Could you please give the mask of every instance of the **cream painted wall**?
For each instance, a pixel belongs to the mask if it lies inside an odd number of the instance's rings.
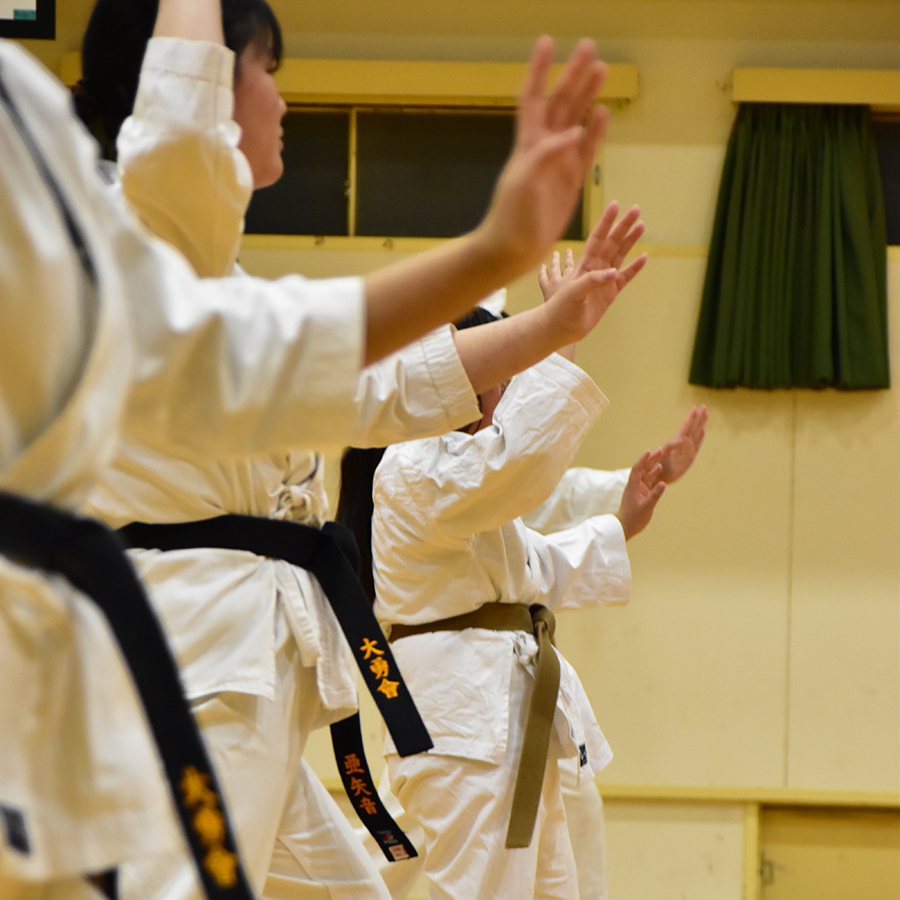
[[[581,674],[617,757],[602,777],[608,783],[900,792],[900,413],[896,391],[840,395],[833,392],[716,392],[690,387],[686,378],[721,161],[734,110],[728,92],[731,69],[737,65],[900,68],[900,0],[491,0],[411,0],[317,3],[276,0],[289,55],[354,58],[523,60],[538,32],[554,33],[565,50],[582,33],[594,34],[606,59],[640,66],[640,95],[630,106],[615,111],[602,161],[605,197],[643,205],[651,264],[581,349],[580,358],[613,403],[581,450],[579,464],[623,467],[673,432],[690,403],[705,402],[710,408],[708,439],[693,473],[668,491],[649,529],[629,547],[634,570],[633,602],[626,608],[569,614],[560,623],[560,646]],[[686,804],[660,808],[622,801],[607,804],[611,878],[617,900],[658,897],[741,897],[739,811],[726,802],[710,813]],[[386,250],[362,251],[328,240],[319,248],[246,249],[241,260],[252,271],[269,274],[298,270],[313,277],[367,271],[397,255]],[[26,42],[54,69],[63,50],[77,49],[91,0],[59,1],[57,42]],[[900,251],[894,249],[889,268],[893,357],[900,353]],[[327,777],[335,771],[323,736],[311,748],[312,763]],[[513,309],[537,300],[531,277],[512,286]],[[370,745],[377,743],[380,727],[364,703]]]
[[[639,64],[640,96],[628,107],[614,111],[602,162],[604,196],[643,205],[651,264],[580,350],[580,360],[609,395],[613,405],[583,446],[578,463],[609,467],[628,466],[642,450],[667,438],[691,403],[706,402],[711,414],[707,445],[690,477],[670,489],[649,530],[631,545],[635,592],[629,608],[574,613],[560,624],[560,645],[581,673],[617,756],[601,779],[618,783],[728,785],[900,792],[900,420],[895,393],[717,392],[689,387],[686,376],[724,147],[734,112],[727,88],[734,65],[900,67],[900,3],[660,3],[554,3],[553,23],[562,35],[589,21],[611,23],[601,43],[612,60]],[[475,57],[521,54],[532,34],[550,25],[545,3],[519,4],[508,18],[509,4],[491,3],[488,15],[469,4],[416,5],[416,13],[366,12],[351,5],[341,13],[319,7],[288,44],[309,55]],[[362,271],[389,259],[389,254],[329,251],[327,242],[317,250],[244,253],[251,268],[291,262],[308,274]],[[535,302],[535,288],[528,278],[512,287],[512,308]],[[892,314],[900,296],[900,261],[891,262]],[[900,349],[895,323],[891,351]]]

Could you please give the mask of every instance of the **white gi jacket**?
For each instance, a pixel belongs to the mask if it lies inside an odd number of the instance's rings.
[[[246,158],[236,149],[241,131],[231,119],[234,53],[211,43],[156,38],[148,44],[134,114],[124,124],[118,140],[121,186],[127,200],[143,221],[182,250],[192,264],[213,274],[232,269],[251,183]],[[131,556],[148,586],[171,639],[189,698],[227,690],[271,697],[274,683],[274,618],[280,597],[305,666],[316,666],[319,691],[324,706],[338,719],[356,708],[356,668],[331,608],[317,583],[303,569],[245,552],[200,548],[175,552],[133,551]],[[307,450],[288,449],[280,454],[219,461],[126,442],[91,500],[90,512],[115,527],[134,521],[179,523],[232,512],[319,525],[328,516],[321,459]],[[477,401],[455,349],[449,325],[361,374],[356,393],[357,415],[344,441],[355,446],[378,446],[412,437],[443,433],[476,417]],[[332,377],[332,364],[318,378]]]
[[[0,41],[0,256],[0,306],[0,489],[70,508],[79,508],[112,450],[117,429],[135,443],[176,441],[188,453],[216,458],[300,445],[320,450],[339,447],[359,433],[360,409],[356,398],[364,340],[363,289],[359,278],[310,283],[294,277],[271,283],[248,278],[200,282],[177,252],[138,233],[131,218],[97,180],[95,144],[74,120],[67,92],[16,44]],[[154,854],[182,846],[149,740],[129,681],[94,605],[62,582],[0,559],[0,815],[0,875],[42,880],[102,870],[141,853]],[[28,828],[28,853],[17,852],[8,841],[11,817]],[[82,263],[60,207],[71,217],[87,263]],[[34,143],[24,140],[16,117],[21,118]]]
[[[424,623],[472,611],[487,602],[543,603],[555,611],[591,604],[626,602],[630,587],[630,571],[622,529],[614,517],[589,518],[578,526],[545,537],[525,527],[519,517],[550,496],[583,437],[608,402],[579,368],[555,355],[513,379],[495,411],[492,426],[471,436],[460,432],[389,448],[376,472],[374,485],[373,548],[377,615],[383,623]],[[509,684],[512,665],[531,667],[537,646],[531,634],[470,629],[462,632],[433,632],[395,641],[393,650],[439,753],[498,763],[506,747],[509,716]],[[582,755],[581,777],[593,777],[612,757],[574,670],[563,660],[555,727],[565,756]],[[395,749],[387,736],[386,754]]]

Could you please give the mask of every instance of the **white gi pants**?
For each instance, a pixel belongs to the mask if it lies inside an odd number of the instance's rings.
[[[423,828],[426,847],[424,869],[430,881],[430,900],[578,900],[577,877],[560,789],[556,737],[551,737],[550,751],[533,838],[528,848],[506,849],[505,844],[514,785],[533,681],[521,666],[514,666],[511,680],[509,734],[504,759],[498,764],[428,753],[402,758],[392,753],[387,759],[391,788],[408,814]]]
[[[578,762],[574,757],[559,759],[559,776],[568,829],[577,871],[580,900],[608,900],[603,803],[595,782],[589,780],[578,785]],[[390,789],[388,773],[384,770],[377,789],[385,807],[419,852],[418,857],[389,864],[372,837],[364,828],[357,828],[356,833],[363,841],[394,900],[405,900],[424,868],[425,850],[424,834],[421,828],[406,812]]]
[[[301,759],[308,735],[321,710],[315,668],[301,666],[299,651],[281,612],[278,616],[275,699],[228,691],[199,699],[191,705],[224,790],[250,884],[259,896],[269,898],[390,898],[381,878],[340,809]],[[188,858],[174,854],[144,862],[126,864],[120,871],[120,900],[199,900],[203,896]]]

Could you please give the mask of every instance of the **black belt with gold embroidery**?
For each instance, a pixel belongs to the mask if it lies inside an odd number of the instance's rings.
[[[264,557],[280,559],[311,572],[322,587],[349,644],[366,685],[376,703],[401,757],[429,750],[433,745],[356,574],[357,549],[350,531],[336,522],[326,522],[322,529],[292,522],[244,515],[225,515],[199,521],[167,524],[133,523],[119,530],[131,547],[165,550],[213,548],[249,551]],[[338,767],[351,802],[389,861],[417,855],[415,849],[391,818],[378,797],[363,754],[358,715],[331,726]]]
[[[97,604],[106,619],[131,674],[162,761],[168,784],[206,896],[212,900],[252,900],[253,895],[244,873],[218,781],[182,689],[177,666],[162,629],[143,588],[124,551],[120,538],[100,523],[0,492],[0,553],[22,565],[61,575],[76,589]]]

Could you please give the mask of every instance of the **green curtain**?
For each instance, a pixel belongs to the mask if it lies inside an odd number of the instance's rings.
[[[805,388],[873,389],[889,387],[886,268],[887,244],[881,175],[867,107],[827,105],[741,104],[729,141],[718,198],[689,382],[710,387]]]

